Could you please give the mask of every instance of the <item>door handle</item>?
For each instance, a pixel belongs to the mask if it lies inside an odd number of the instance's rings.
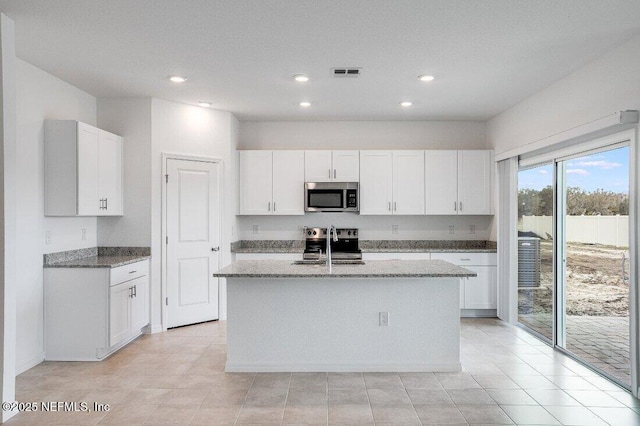
[[[217,247],[212,247],[211,250],[213,252],[218,252],[220,248],[219,246]]]

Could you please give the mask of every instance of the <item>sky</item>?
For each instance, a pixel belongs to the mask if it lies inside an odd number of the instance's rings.
[[[617,193],[629,191],[629,147],[624,147],[617,149],[577,158],[566,161],[566,181],[568,187],[578,187],[588,192],[600,189]],[[551,164],[518,172],[518,189],[534,189],[539,190],[553,183],[553,168]]]

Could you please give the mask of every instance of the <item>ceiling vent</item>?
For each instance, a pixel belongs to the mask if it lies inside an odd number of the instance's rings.
[[[351,68],[344,67],[339,68],[332,68],[331,70],[333,77],[340,78],[358,78],[361,74],[361,68],[355,67],[349,67]]]

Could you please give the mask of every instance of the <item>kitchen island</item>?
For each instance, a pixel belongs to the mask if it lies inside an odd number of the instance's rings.
[[[474,272],[444,261],[415,260],[369,261],[362,265],[333,265],[330,272],[327,265],[296,265],[287,260],[236,261],[213,275],[227,279],[227,301],[228,311],[226,372],[323,371],[428,371],[449,372],[460,371],[459,278],[476,276]]]

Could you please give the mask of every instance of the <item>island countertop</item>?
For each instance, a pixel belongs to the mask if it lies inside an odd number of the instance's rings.
[[[441,260],[385,260],[367,261],[363,264],[355,265],[334,264],[330,274],[327,265],[296,265],[288,260],[240,260],[212,274],[216,277],[235,278],[245,277],[254,278],[297,278],[301,277],[324,278],[377,278],[400,277],[416,278],[425,277],[474,277],[478,275],[474,272]]]

